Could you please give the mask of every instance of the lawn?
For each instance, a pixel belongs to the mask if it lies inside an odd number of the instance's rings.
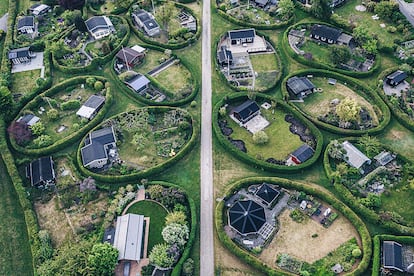
[[[186,67],[180,64],[175,64],[170,66],[155,76],[155,79],[170,92],[174,94],[180,94],[178,93],[187,87],[192,86],[191,79],[191,74]]]
[[[154,50],[147,50],[145,57],[142,63],[141,63],[134,67],[134,70],[144,74],[147,73],[156,67],[169,58],[170,57],[163,52],[162,52]]]
[[[247,153],[254,158],[258,158],[262,160],[265,160],[272,157],[278,160],[283,160],[292,152],[303,144],[298,135],[291,133],[289,129],[290,123],[285,121],[286,112],[277,107],[273,115],[270,110],[262,110],[262,114],[271,124],[264,130],[269,138],[269,142],[263,145],[256,145],[253,141],[253,135],[247,130],[241,127],[228,117],[227,121],[234,132],[231,134],[231,138],[237,140],[243,140],[247,149]]]
[[[405,221],[406,221],[412,226],[414,226],[413,217],[414,219],[414,192],[408,188],[403,188],[397,189],[389,189],[389,195],[383,194],[381,197],[381,210],[386,211],[391,211],[395,212],[403,217]],[[400,203],[405,202],[405,205]]]
[[[279,66],[277,61],[276,54],[272,53],[274,54],[251,54],[249,55],[254,71],[259,72],[275,71],[279,69]]]
[[[22,94],[22,97],[23,96],[31,92],[37,85],[36,86],[36,81],[40,76],[40,69],[36,69],[38,70],[34,70],[28,71],[15,73],[11,74],[11,90],[13,94]]]
[[[150,218],[149,234],[148,241],[148,253],[150,252],[154,245],[159,244],[164,242],[161,233],[165,223],[165,218],[167,214],[166,209],[159,204],[151,201],[140,201],[132,205],[127,211],[127,213],[138,214],[143,215]]]
[[[32,258],[28,240],[26,224],[23,211],[20,205],[19,200],[5,166],[3,160],[0,155],[0,177],[1,181],[0,190],[0,215],[2,223],[0,223],[0,275],[33,275],[32,266]]]
[[[300,49],[304,51],[306,53],[310,53],[312,54],[312,58],[314,61],[333,66],[329,56],[330,56],[331,46],[329,46],[323,43],[318,43],[310,39],[307,39],[303,46]]]
[[[8,8],[8,1],[2,0],[4,1],[0,1],[0,17],[2,17],[6,12],[7,14]]]
[[[332,100],[337,99],[341,100],[348,97],[356,100],[359,105],[369,111],[370,114],[373,119],[374,124],[378,125],[379,121],[377,116],[371,103],[348,87],[338,82],[334,85],[328,84],[327,78],[312,78],[311,80],[317,88],[322,88],[324,92],[316,92],[312,94],[305,98],[303,103],[294,102],[296,103],[293,103],[306,113],[316,118],[319,116],[326,114],[330,110],[331,106],[330,104]]]

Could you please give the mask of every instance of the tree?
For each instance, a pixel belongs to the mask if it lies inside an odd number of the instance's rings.
[[[106,242],[104,243],[98,243],[93,245],[91,252],[88,257],[88,264],[90,268],[93,275],[112,275],[114,271],[118,261],[118,250],[108,243]]]
[[[32,133],[37,136],[40,136],[45,131],[45,127],[42,122],[39,122],[35,123],[35,124],[31,126]]]
[[[348,172],[348,168],[347,164],[342,162],[343,163],[338,164],[336,168],[336,171],[340,174],[338,175],[343,176],[347,174]]]
[[[381,150],[381,144],[378,138],[372,136],[364,135],[359,139],[359,140],[358,144],[363,148],[366,155],[370,158],[371,158],[378,154]]]
[[[160,7],[158,9],[156,12],[156,14],[159,19],[163,25],[164,29],[168,31],[169,24],[171,20],[173,11],[174,11],[174,2],[170,1],[168,1]]]
[[[378,14],[379,17],[386,20],[391,20],[392,16],[393,16],[394,12],[398,10],[398,4],[390,1],[382,1],[378,3],[377,3],[374,8],[374,13]]]
[[[65,9],[73,10],[76,9],[81,9],[85,3],[85,0],[59,0],[59,5],[61,6]]]
[[[353,99],[349,98],[344,98],[336,107],[336,113],[339,117],[339,119],[343,122],[349,122],[358,121],[359,119],[359,115],[361,108],[357,102]]]
[[[278,4],[278,13],[279,17],[283,20],[288,20],[293,16],[295,8],[295,6],[292,0],[280,0]]]
[[[328,0],[313,0],[311,8],[311,13],[317,18],[327,20],[331,17],[332,13],[332,9],[330,5],[332,1]]]
[[[186,225],[187,223],[187,217],[184,212],[180,211],[176,211],[168,213],[165,220],[166,220],[166,225],[173,224],[173,223],[182,225]]]
[[[378,42],[375,38],[364,25],[359,25],[358,27],[354,28],[353,32],[353,36],[355,39],[362,47],[365,51],[371,54],[376,54],[378,51]]]
[[[168,255],[167,251],[169,247],[167,244],[156,244],[152,249],[149,255],[149,259],[151,264],[158,267],[163,268],[167,268],[171,267],[174,263],[174,258]]]
[[[335,159],[342,160],[346,152],[343,147],[342,144],[339,143],[338,140],[333,140],[329,148],[328,153],[330,157]]]
[[[23,122],[19,122],[13,121],[11,125],[9,126],[7,130],[10,136],[14,139],[15,139],[17,144],[22,145],[31,140],[32,138],[32,133],[27,124]]]
[[[163,228],[162,233],[163,238],[165,242],[171,245],[176,244],[181,248],[184,246],[189,237],[189,230],[187,225],[182,225],[175,223],[171,223]]]
[[[262,130],[253,134],[253,141],[255,144],[259,144],[259,145],[268,143],[269,139],[268,135]]]
[[[183,263],[182,270],[182,275],[185,276],[190,276],[194,275],[194,263],[193,259],[189,258]]]
[[[96,78],[92,77],[88,77],[86,80],[86,85],[91,88],[93,88],[96,81],[97,81]]]
[[[81,32],[86,32],[87,30],[86,24],[85,23],[82,17],[82,16],[81,12],[76,10],[75,12],[74,10],[74,15],[73,22],[75,25],[76,29],[80,31]]]
[[[104,84],[100,81],[96,81],[94,84],[94,88],[96,91],[100,91],[104,88]]]
[[[5,114],[4,110],[5,111],[9,111],[12,109],[13,105],[13,100],[11,91],[5,86],[1,86],[0,89],[0,109],[2,114]]]
[[[379,196],[373,193],[368,193],[368,196],[365,198],[360,199],[361,204],[362,204],[367,207],[371,209],[375,209],[380,207],[381,205],[381,200]]]
[[[362,254],[362,253],[361,249],[357,248],[356,248],[352,250],[352,256],[355,258],[359,258]]]
[[[46,114],[49,120],[50,119],[52,121],[56,120],[59,116],[59,113],[57,109],[53,108],[49,110],[48,110]]]
[[[346,46],[335,45],[331,48],[330,57],[330,58],[333,64],[338,65],[342,64],[343,63],[347,63],[351,57],[351,53],[348,47]]]
[[[33,140],[33,143],[39,148],[48,146],[52,144],[52,140],[50,136],[48,135],[40,135],[40,136]]]

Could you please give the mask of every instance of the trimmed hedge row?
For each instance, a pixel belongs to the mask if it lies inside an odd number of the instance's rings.
[[[144,104],[155,106],[175,106],[173,107],[181,106],[193,100],[199,92],[201,87],[200,80],[198,74],[192,74],[195,72],[194,67],[192,64],[183,59],[179,59],[181,64],[191,73],[191,77],[192,81],[193,89],[192,93],[188,96],[182,99],[175,101],[170,101],[156,102],[145,98],[139,95],[127,87],[119,78],[117,74],[114,69],[116,57],[114,57],[111,66],[111,75],[118,89],[119,90],[131,96],[138,101]],[[147,74],[144,75],[150,80],[152,85],[153,85],[162,92],[166,93],[168,96],[172,96],[172,93],[170,92],[155,79]],[[141,45],[141,46],[158,51],[163,51],[164,53],[165,49],[158,46],[150,45]],[[177,58],[176,54],[172,54],[173,57]]]
[[[362,96],[370,101],[374,100],[375,105],[372,106],[376,106],[381,110],[383,119],[379,118],[380,122],[378,126],[367,130],[361,130],[345,129],[337,127],[321,121],[314,117],[304,112],[298,107],[291,103],[289,104],[292,106],[315,124],[324,129],[331,132],[344,135],[352,135],[375,134],[379,133],[387,126],[390,121],[391,114],[387,106],[377,94],[370,88],[365,85],[359,81],[335,72],[331,72],[326,70],[316,69],[305,69],[289,74],[282,82],[282,88],[281,86],[282,95],[287,102],[289,98],[289,94],[286,87],[286,83],[289,78],[298,75],[306,75],[311,74],[317,77],[332,77],[339,80],[347,83],[347,85],[353,88],[354,92]],[[366,92],[364,93],[356,88],[361,88]]]
[[[171,276],[181,276],[182,266],[186,259],[189,258],[196,237],[197,227],[197,217],[196,206],[194,200],[192,199],[184,188],[178,185],[167,182],[161,181],[151,181],[147,184],[152,185],[159,185],[178,188],[185,191],[190,209],[191,217],[190,230],[189,238],[178,262],[173,269]]]
[[[357,213],[369,221],[374,224],[378,224],[392,233],[399,234],[405,234],[414,235],[414,228],[401,225],[392,221],[382,221],[379,215],[374,211],[370,209],[359,203],[359,200],[342,184],[335,180],[333,176],[333,171],[330,164],[330,158],[328,152],[331,146],[331,142],[326,148],[324,154],[323,164],[326,175],[333,185],[336,191],[336,194],[349,206]],[[347,138],[337,139],[341,142],[346,140],[351,141],[356,141],[356,138],[349,137]],[[409,160],[399,153],[397,152],[399,158],[406,162],[410,162]],[[385,145],[381,145],[387,150],[396,152]]]
[[[264,182],[279,185],[287,189],[293,189],[306,192],[308,194],[315,196],[328,203],[348,219],[357,230],[362,242],[363,256],[361,261],[355,270],[346,275],[360,275],[368,268],[372,252],[371,244],[372,244],[370,233],[361,219],[348,207],[331,194],[323,191],[317,186],[309,183],[305,183],[274,177],[250,177],[232,183],[225,194],[230,195],[236,191],[246,187],[252,184]],[[228,249],[242,260],[267,275],[293,275],[278,268],[271,268],[258,258],[241,248],[231,240],[224,230],[224,226],[228,224],[224,219],[224,201],[220,201],[216,207],[215,216],[216,231],[220,240],[226,247]]]
[[[4,43],[3,45],[3,49],[1,63],[1,74],[8,79],[10,78],[11,66],[11,64],[8,58],[8,53],[11,48],[12,48],[13,44],[13,37],[14,31],[15,21],[17,14],[17,1],[13,0],[9,0],[8,3],[8,13],[7,30]]]
[[[107,90],[105,103],[103,107],[94,118],[79,130],[55,142],[51,145],[43,148],[37,149],[29,149],[22,147],[16,143],[14,139],[9,139],[13,148],[17,151],[24,154],[36,156],[45,155],[61,150],[78,140],[82,137],[93,127],[100,123],[109,109],[113,101],[113,97],[110,86]],[[106,81],[106,79],[102,77],[96,76],[79,76],[67,80],[42,93],[30,102],[29,102],[25,108],[29,108],[38,104],[42,97],[47,96],[52,96],[56,94],[61,91],[65,88],[74,85],[84,83],[88,77],[93,77],[97,79],[102,81]]]
[[[263,94],[259,94],[255,97],[262,100],[273,101],[277,102],[277,107],[281,107],[286,111],[293,114],[297,118],[309,128],[316,139],[317,143],[314,154],[310,159],[303,163],[295,166],[289,166],[273,164],[260,160],[258,160],[248,154],[241,151],[230,143],[226,137],[222,134],[218,123],[219,119],[219,109],[226,104],[249,99],[246,94],[241,95],[239,94],[232,94],[225,97],[215,105],[212,116],[213,124],[213,130],[218,140],[223,147],[232,154],[236,156],[241,160],[255,167],[255,168],[269,171],[284,172],[294,172],[308,167],[317,161],[322,151],[323,141],[323,137],[320,131],[299,112],[294,109],[284,102]]]
[[[381,243],[386,240],[389,241],[395,241],[404,245],[414,245],[414,237],[410,236],[401,236],[387,235],[383,234],[385,235],[376,235],[373,240],[374,241],[373,260],[372,272],[371,276],[376,276],[380,275],[381,261]]]
[[[384,92],[383,90],[383,86],[379,83],[380,80],[384,80],[386,76],[395,71],[398,70],[398,67],[393,67],[387,69],[380,74],[378,78],[377,94],[379,95],[388,106],[392,113],[403,126],[412,131],[414,131],[414,120],[412,119],[404,112],[399,108],[392,105],[387,96]]]
[[[288,35],[290,30],[300,25],[317,24],[321,24],[333,27],[333,26],[327,23],[318,21],[307,21],[303,22],[300,22],[293,25],[286,29],[284,33],[282,41],[283,41],[281,45],[284,50],[286,55],[290,56],[298,62],[313,68],[322,69],[333,71],[350,76],[360,78],[371,76],[374,72],[378,71],[381,65],[381,58],[379,54],[377,56],[373,67],[369,71],[365,72],[360,72],[345,70],[334,67],[327,64],[317,62],[312,60],[308,60],[302,56],[293,51],[290,46],[288,40]]]
[[[71,67],[59,64],[59,63],[56,59],[53,53],[52,54],[53,65],[55,69],[65,73],[75,74],[84,73],[96,70],[98,67],[107,63],[112,60],[112,59],[121,48],[126,45],[129,40],[130,36],[130,29],[129,26],[126,34],[117,47],[114,48],[110,53],[105,56],[101,57],[97,57],[92,60],[91,63],[85,66],[75,67]],[[126,21],[123,17],[119,16],[115,16],[117,17],[126,25],[128,25]],[[111,15],[114,16],[116,15]]]
[[[174,2],[175,7],[182,9],[189,13],[196,19],[197,29],[195,35],[186,41],[178,43],[161,43],[157,41],[151,39],[142,32],[138,30],[132,20],[129,12],[126,16],[131,29],[137,35],[139,39],[148,44],[150,44],[161,47],[175,50],[183,48],[192,44],[196,42],[199,38],[201,34],[201,24],[199,19],[191,9],[184,5],[176,2]]]
[[[283,74],[284,74],[285,67],[282,62],[281,55],[280,51],[278,47],[275,47],[275,45],[272,40],[268,35],[260,33],[261,32],[256,32],[257,35],[264,37],[266,41],[270,43],[274,50],[278,65],[280,67],[280,71],[278,75],[275,79],[276,79],[275,83],[271,86],[265,89],[261,90],[254,90],[257,92],[263,93],[267,93],[273,91],[279,83]],[[245,92],[249,91],[249,89],[242,87],[237,87],[233,85],[230,84],[222,72],[219,72],[218,74],[221,81],[225,83],[232,89],[239,92]],[[222,36],[220,36],[215,38],[213,46],[213,53],[216,54],[218,50],[218,45]],[[219,69],[220,67],[216,58],[214,60],[217,71],[221,71]]]
[[[0,120],[0,147],[2,158],[6,166],[8,172],[13,183],[15,189],[18,196],[19,202],[24,213],[24,217],[26,224],[30,247],[31,249],[33,271],[35,271],[36,266],[40,263],[41,249],[41,245],[40,241],[38,237],[39,228],[36,216],[32,209],[32,204],[28,198],[21,179],[17,168],[14,162],[14,158],[9,149],[6,142],[6,123],[2,120]]]
[[[93,172],[84,167],[82,162],[81,155],[82,142],[79,144],[77,152],[76,165],[78,169],[83,175],[87,176],[91,176],[96,180],[108,183],[118,183],[123,182],[134,181],[163,171],[167,168],[178,162],[181,159],[194,147],[197,142],[198,138],[198,129],[195,122],[190,113],[187,112],[192,120],[192,135],[190,139],[182,149],[172,158],[160,164],[150,168],[138,172],[125,175],[105,175]],[[174,108],[168,107],[159,106],[155,107],[145,107],[155,112],[167,111]],[[119,116],[124,113],[122,113],[115,115],[108,119],[109,120],[117,116]],[[90,130],[92,131],[100,127],[98,124],[94,129]]]
[[[243,21],[231,16],[225,12],[219,9],[218,4],[217,6],[217,1],[215,1],[216,3],[215,5],[217,13],[228,21],[234,24],[246,27],[250,27],[263,30],[270,30],[279,29],[287,26],[291,24],[295,21],[295,15],[292,16],[288,21],[284,21],[279,23],[275,23],[267,25],[251,23]]]

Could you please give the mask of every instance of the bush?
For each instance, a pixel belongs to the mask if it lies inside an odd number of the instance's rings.
[[[44,133],[45,129],[45,127],[42,122],[41,123],[40,121],[36,123],[30,127],[32,131],[32,132],[34,135],[39,136]]]
[[[64,110],[74,110],[79,109],[81,105],[80,102],[81,101],[75,100],[70,100],[61,104],[61,109]]]
[[[100,91],[104,88],[104,84],[100,81],[96,81],[94,84],[94,88],[96,91]]]
[[[57,118],[58,120],[59,114],[58,110],[53,108],[53,109],[48,110],[46,114],[48,118],[52,121],[56,120]]]
[[[253,142],[256,144],[260,145],[268,143],[269,139],[268,135],[262,130],[253,134]]]
[[[182,275],[185,276],[190,276],[194,275],[194,263],[193,259],[189,258],[184,262],[182,270]]]
[[[358,248],[356,248],[352,250],[352,255],[354,258],[358,258],[361,257],[362,253],[362,251]]]

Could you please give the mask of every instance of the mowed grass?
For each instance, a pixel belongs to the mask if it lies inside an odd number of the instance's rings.
[[[0,275],[33,275],[32,266],[32,258],[28,240],[26,224],[24,218],[24,214],[19,202],[18,196],[15,191],[13,185],[9,176],[2,158],[0,157],[0,177],[1,181],[0,190],[0,216],[2,223],[0,223]]]
[[[392,210],[400,215],[408,222],[414,227],[413,217],[414,219],[414,192],[408,188],[408,190],[400,189],[389,189],[389,195],[382,194],[381,199],[381,210],[388,211]],[[401,204],[403,202],[406,204]]]
[[[262,115],[271,123],[268,127],[264,129],[269,138],[269,142],[263,145],[256,145],[253,141],[253,135],[246,129],[241,127],[230,118],[227,119],[229,126],[235,131],[231,134],[231,138],[237,140],[243,140],[247,149],[247,154],[255,158],[259,158],[265,160],[269,158],[274,158],[280,160],[284,159],[292,152],[303,144],[298,135],[291,133],[289,129],[290,123],[285,121],[285,117],[286,113],[282,110],[276,107],[274,114],[269,110],[262,110]]]
[[[0,2],[0,17],[2,17],[6,12],[7,14],[8,8],[8,2],[9,1],[3,0],[1,1]]]
[[[275,54],[255,54],[253,55],[249,55],[254,71],[259,72],[273,71],[278,70],[279,67],[277,61]]]
[[[159,244],[164,242],[161,233],[163,228],[165,224],[165,219],[167,212],[161,205],[151,201],[147,201],[143,200],[145,201],[140,201],[132,205],[126,212],[129,213],[143,215],[150,218],[149,234],[148,241],[148,255],[154,245]]]
[[[33,70],[29,71],[14,73],[11,76],[11,89],[12,93],[25,95],[31,92],[36,86],[36,81],[40,76],[40,69],[36,69],[38,70]]]
[[[175,64],[170,66],[155,76],[155,77],[168,91],[172,93],[176,93],[185,87],[191,84],[191,73],[183,65],[179,64]]]
[[[154,50],[147,50],[145,57],[142,63],[134,67],[134,70],[141,73],[147,73],[153,69],[167,59],[168,59],[168,56],[162,52]]]
[[[300,49],[304,51],[306,53],[311,53],[312,55],[312,59],[317,62],[319,62],[333,66],[329,56],[330,50],[331,52],[330,46],[326,45],[322,43],[319,44],[312,40],[308,39],[305,43]]]

